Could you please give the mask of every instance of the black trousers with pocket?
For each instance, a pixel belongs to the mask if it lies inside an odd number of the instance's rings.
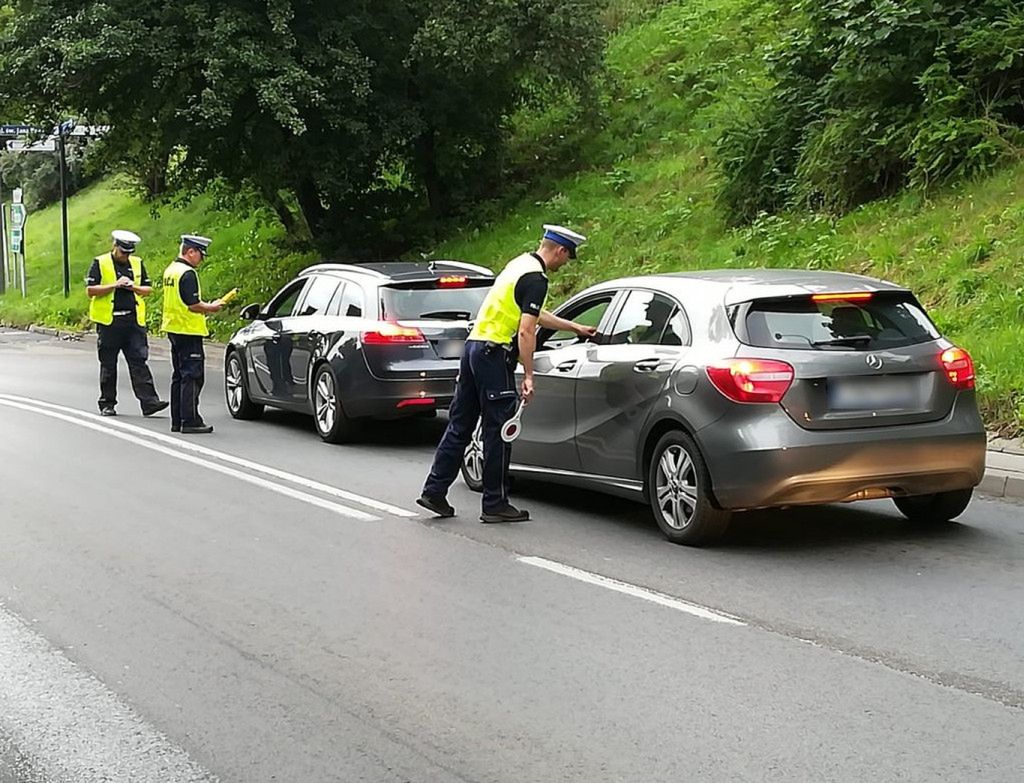
[[[478,422],[482,419],[483,455],[483,491],[482,506],[484,513],[500,510],[508,503],[508,473],[512,446],[501,439],[501,428],[515,413],[518,401],[514,372],[515,355],[498,345],[469,339],[462,360],[454,397],[449,412],[449,421],[441,441],[436,450],[432,467],[423,489],[423,494],[430,497],[444,498],[459,472],[465,452]]]
[[[151,408],[160,401],[154,385],[153,377],[148,365],[148,340],[145,328],[137,323],[135,313],[122,316],[115,316],[111,325],[97,324],[97,347],[100,366],[100,396],[98,402],[99,408],[116,407],[117,401],[118,358],[122,352],[127,362],[133,391],[143,410]]]
[[[170,407],[172,428],[199,426],[205,425],[199,413],[199,397],[203,387],[205,378],[205,356],[202,336],[186,335],[168,333],[171,346],[172,374]]]

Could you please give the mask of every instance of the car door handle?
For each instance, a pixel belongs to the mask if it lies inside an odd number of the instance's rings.
[[[661,360],[657,358],[638,360],[633,366],[634,372],[645,373],[653,372],[661,366]]]
[[[573,359],[561,363],[557,365],[555,369],[559,372],[567,372],[573,369],[577,364],[577,360]]]

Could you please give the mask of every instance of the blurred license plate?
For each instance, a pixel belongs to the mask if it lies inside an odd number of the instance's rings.
[[[439,357],[447,359],[460,358],[464,351],[464,341],[458,340],[441,340],[438,345],[437,350]]]
[[[829,383],[829,407],[834,410],[878,410],[913,409],[919,406],[918,393],[919,387],[917,375],[907,375],[905,376],[891,376],[833,379]]]

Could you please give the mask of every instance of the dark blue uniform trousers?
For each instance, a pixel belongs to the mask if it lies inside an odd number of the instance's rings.
[[[204,426],[198,409],[199,397],[204,384],[205,374],[205,357],[202,337],[194,335],[168,334],[171,345],[172,374],[170,406],[172,427],[189,426]]]
[[[514,360],[510,352],[495,344],[469,339],[461,361],[460,372],[449,414],[449,422],[435,455],[432,467],[423,489],[423,495],[443,499],[459,473],[465,452],[478,421],[482,418],[483,452],[483,493],[482,506],[484,513],[500,510],[507,504],[507,481],[511,449],[500,437],[501,428],[515,413],[518,398],[513,370]]]
[[[97,324],[97,346],[100,365],[100,396],[98,403],[100,408],[116,406],[117,400],[118,357],[122,352],[127,362],[133,391],[144,411],[152,408],[160,402],[147,361],[148,357],[148,342],[145,327],[139,326],[133,313],[128,316],[116,316],[110,325]]]

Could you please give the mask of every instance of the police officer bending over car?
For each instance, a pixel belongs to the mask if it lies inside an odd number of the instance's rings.
[[[514,373],[518,358],[524,369],[521,391],[524,404],[528,404],[533,395],[533,363],[537,326],[559,330],[570,330],[582,337],[592,337],[597,329],[561,319],[542,309],[548,290],[547,272],[556,271],[576,256],[577,247],[587,238],[562,226],[545,225],[543,238],[536,252],[526,253],[510,261],[496,279],[481,307],[474,327],[468,338],[450,411],[448,425],[436,451],[432,467],[417,503],[442,518],[452,517],[457,512],[447,501],[447,492],[457,475],[478,420],[482,417],[483,472],[482,523],[526,521],[530,513],[513,507],[508,501],[507,490],[511,446],[501,439],[501,428],[515,413],[518,401]]]

